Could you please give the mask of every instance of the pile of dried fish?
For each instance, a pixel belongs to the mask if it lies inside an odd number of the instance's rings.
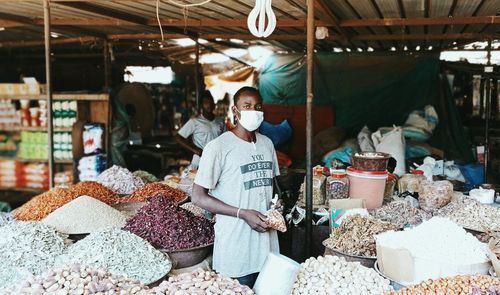
[[[53,229],[41,223],[35,222],[11,222],[0,228],[0,289],[8,286],[32,274],[39,274],[53,266],[57,256],[61,254],[66,250],[68,241],[65,236],[58,233]]]
[[[160,279],[168,273],[172,266],[168,256],[153,248],[148,242],[137,236],[126,231],[115,229],[110,229],[112,230],[92,233],[88,236],[77,243],[69,247],[67,252],[57,259],[56,266],[62,266],[77,263],[107,270],[112,274],[118,276],[122,276],[140,281],[145,284],[149,284]]]
[[[119,294],[147,294],[148,288],[139,282],[124,278],[114,276],[102,269],[96,269],[77,264],[48,271],[38,276],[28,278],[14,287],[1,291],[1,293],[6,295],[23,294],[100,294],[104,295]]]
[[[378,219],[385,221],[390,222],[396,225],[401,228],[407,225],[417,225],[421,223],[426,220],[430,219],[433,216],[423,210],[413,207],[411,203],[407,200],[401,199],[402,200],[397,200],[387,204],[380,208],[374,210],[370,212],[372,216]]]
[[[437,215],[449,218],[453,221],[465,228],[484,232],[493,231],[500,231],[500,209],[487,205],[482,204],[470,198],[460,195],[455,195],[450,203],[446,206],[437,211]]]
[[[391,230],[395,230],[399,227],[391,223],[381,221],[370,216],[353,215],[346,218],[342,223],[340,227],[333,230],[329,238],[323,242],[324,246],[326,247],[345,254],[368,257],[372,257],[376,256],[376,245],[374,237],[377,234]]]

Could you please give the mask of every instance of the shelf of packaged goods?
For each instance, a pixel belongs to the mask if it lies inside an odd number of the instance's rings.
[[[109,95],[105,93],[99,94],[81,94],[70,93],[66,94],[53,94],[53,100],[67,100],[88,101],[105,101],[109,100]],[[38,95],[8,95],[2,94],[0,96],[0,100],[45,100],[47,99],[46,95],[42,94]]]
[[[28,159],[16,157],[10,157],[2,156],[1,155],[0,160],[9,160],[27,163],[46,162],[48,162],[48,159]],[[69,159],[63,160],[57,159],[53,161],[56,163],[54,164],[73,164],[73,160]]]
[[[38,127],[18,126],[0,126],[0,131],[9,132],[31,131],[34,132],[44,132],[48,131],[47,127]],[[72,131],[72,127],[55,127],[53,131],[56,132],[70,132]]]
[[[46,191],[45,189],[37,188],[19,187],[1,187],[0,185],[0,190],[3,191],[8,191],[23,192],[27,192],[31,193],[38,194],[42,193]]]

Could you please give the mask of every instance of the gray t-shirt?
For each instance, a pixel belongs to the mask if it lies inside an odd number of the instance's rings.
[[[226,132],[206,145],[202,155],[195,183],[210,190],[211,195],[229,205],[244,209],[252,209],[263,213],[267,211],[272,198],[273,183],[272,178],[279,175],[279,168],[275,150],[271,140],[260,134],[256,133],[256,143],[247,142],[237,136],[232,132]],[[244,220],[224,215],[218,215],[215,227],[215,239],[213,259],[213,268],[223,275],[235,278],[245,276],[249,274],[260,272],[269,252],[279,253],[279,245],[276,231],[272,230],[262,233],[253,230]]]
[[[192,136],[193,144],[199,148],[204,149],[207,143],[216,138],[224,131],[224,120],[220,117],[216,117],[213,121],[208,120],[200,114],[199,116],[191,118],[178,132],[179,135],[185,138]],[[191,165],[193,168],[197,168],[199,163],[199,156],[195,154],[191,162]]]

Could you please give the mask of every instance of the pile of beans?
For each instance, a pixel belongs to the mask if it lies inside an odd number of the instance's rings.
[[[27,221],[32,220],[41,220],[57,209],[80,196],[87,195],[99,200],[107,204],[111,204],[116,203],[119,197],[117,194],[100,184],[92,181],[84,181],[72,186],[68,188],[54,188],[33,198],[22,206],[15,210],[14,215],[14,219]]]
[[[141,208],[137,214],[128,220],[125,229],[150,242],[154,247],[170,251],[185,249],[212,244],[214,241],[214,230],[213,223],[202,217],[193,215],[192,213],[181,208],[175,202],[164,196],[152,197],[147,204]]]
[[[349,295],[368,294],[378,295],[391,290],[390,282],[379,275],[372,269],[362,266],[357,262],[346,262],[344,258],[340,258],[336,256],[330,256],[328,255],[324,257],[310,258],[302,264],[292,291],[292,295],[309,294],[328,294],[330,295],[345,294]]]
[[[139,282],[120,277],[114,277],[109,273],[102,269],[96,269],[89,267],[82,266],[75,264],[57,269],[48,271],[38,276],[30,277],[22,282],[11,288],[1,291],[1,293],[6,295],[21,294],[97,294],[108,295],[115,294],[147,294],[147,288]]]
[[[123,202],[144,202],[148,199],[152,197],[159,196],[164,196],[173,201],[178,202],[182,201],[186,199],[186,193],[180,190],[171,187],[165,184],[156,182],[157,183],[149,183],[140,188],[133,192],[130,196],[122,198],[120,201]]]
[[[395,230],[398,228],[396,225],[376,219],[370,216],[353,215],[347,217],[342,222],[340,227],[333,230],[329,238],[322,243],[328,248],[350,255],[355,255],[368,257],[372,257],[376,256],[376,248],[375,235],[391,230]]]
[[[230,278],[224,277],[214,272],[199,269],[191,273],[186,273],[178,275],[179,276],[170,277],[168,281],[162,282],[158,287],[154,288],[150,294],[154,294],[191,295],[220,294],[243,295],[250,295],[255,293],[250,288],[239,284],[238,281]]]
[[[499,279],[484,275],[460,275],[452,277],[442,278],[434,280],[430,279],[423,282],[417,285],[410,286],[397,291],[390,292],[389,295],[427,295],[450,294],[466,294],[475,295],[484,294],[493,295],[500,294],[500,281]]]

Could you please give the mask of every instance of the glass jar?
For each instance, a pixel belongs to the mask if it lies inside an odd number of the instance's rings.
[[[412,174],[404,174],[398,182],[398,189],[400,194],[407,191],[413,193],[417,193],[419,192],[420,184],[422,181],[426,180],[426,178],[423,174],[423,172],[419,170],[415,170]]]
[[[326,181],[326,197],[328,200],[333,199],[344,199],[348,198],[349,194],[348,195],[349,187],[349,181],[346,172],[337,170],[331,170],[330,175]]]

